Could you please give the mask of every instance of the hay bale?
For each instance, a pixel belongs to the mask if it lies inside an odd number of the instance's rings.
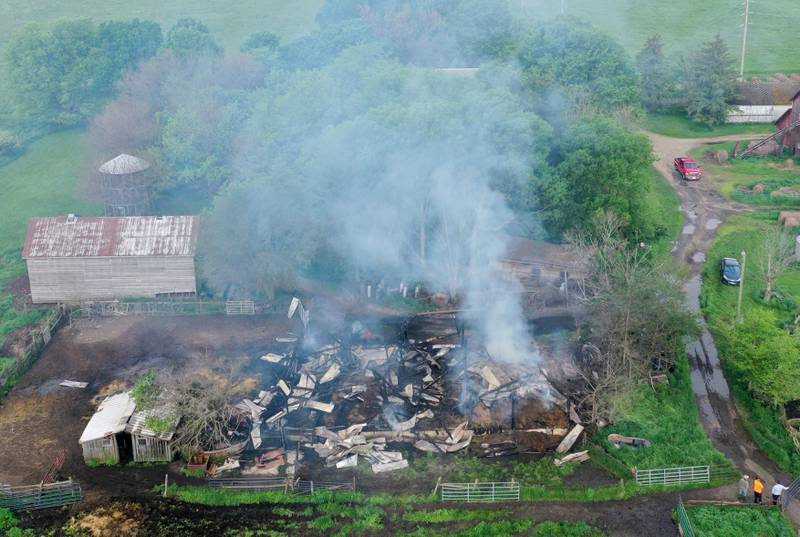
[[[763,194],[765,190],[765,186],[763,184],[759,183],[760,184],[756,184],[752,189],[753,194]]]

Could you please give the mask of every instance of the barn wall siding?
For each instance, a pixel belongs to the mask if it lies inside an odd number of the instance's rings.
[[[33,303],[75,303],[84,300],[96,300],[129,297],[151,297],[161,293],[196,293],[196,280],[193,256],[146,256],[140,257],[103,257],[47,258],[28,259],[27,264]]]
[[[132,435],[133,455],[134,462],[171,462],[172,458],[172,451],[170,442],[147,436]]]
[[[104,463],[119,462],[119,454],[118,447],[115,436],[112,435],[107,438],[102,438],[81,444],[83,452],[83,457],[86,462],[102,462]]]

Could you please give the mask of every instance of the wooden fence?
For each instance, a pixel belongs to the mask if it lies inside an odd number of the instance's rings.
[[[709,466],[696,466],[694,467],[684,467],[653,469],[645,470],[637,469],[635,473],[636,483],[642,486],[667,485],[679,485],[691,483],[706,483],[710,481],[710,471]]]
[[[0,485],[0,508],[7,508],[18,512],[35,510],[72,504],[79,502],[82,498],[82,492],[79,484],[71,480],[45,484],[26,486],[13,487],[6,485]]]
[[[496,501],[519,501],[520,497],[520,486],[518,482],[514,481],[510,482],[463,483],[441,483],[441,501],[493,502]]]
[[[245,477],[241,478],[208,478],[207,483],[208,487],[253,491],[281,491],[298,495],[313,494],[317,492],[328,491],[355,492],[355,479],[351,482],[338,482],[307,480],[297,479],[293,481],[287,477]]]
[[[234,315],[247,315],[285,313],[286,304],[277,301],[265,303],[260,303],[250,300],[221,301],[185,300],[138,301],[111,300],[109,301],[99,301],[85,302],[70,310],[69,318],[71,322],[78,319],[84,319],[100,317],[111,317],[132,315],[159,316],[209,315],[219,314]]]
[[[60,308],[52,310],[48,317],[42,323],[32,330],[30,334],[31,340],[29,344],[16,355],[16,363],[5,370],[3,378],[0,378],[0,388],[4,387],[11,381],[18,378],[33,365],[64,319],[64,310]],[[7,390],[1,390],[0,395],[1,397]]]

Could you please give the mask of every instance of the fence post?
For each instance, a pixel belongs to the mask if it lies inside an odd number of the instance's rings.
[[[167,497],[168,485],[168,474],[165,474],[164,489],[163,497],[165,498]]]
[[[314,483],[312,479],[310,482],[310,492],[313,497],[314,494]]]
[[[356,491],[356,480],[355,476],[353,476],[352,481],[352,488],[354,494]]]

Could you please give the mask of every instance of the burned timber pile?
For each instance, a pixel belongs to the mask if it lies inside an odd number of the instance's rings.
[[[322,335],[309,328],[309,313],[296,298],[288,313],[297,320],[297,332],[277,339],[276,346],[258,360],[266,374],[261,378],[272,379],[251,399],[244,399],[235,406],[250,425],[249,438],[241,438],[239,459],[231,459],[219,470],[239,468],[243,475],[277,475],[283,467],[287,476],[296,475],[298,466],[348,468],[365,461],[376,474],[408,467],[402,450],[445,454],[468,450],[479,456],[493,457],[523,453],[539,453],[554,449],[569,432],[571,410],[567,399],[547,379],[569,377],[561,359],[542,359],[530,364],[516,364],[494,361],[478,343],[469,343],[470,335],[453,314],[420,315],[409,319],[382,321],[372,330],[357,322],[348,321],[341,332]]]

